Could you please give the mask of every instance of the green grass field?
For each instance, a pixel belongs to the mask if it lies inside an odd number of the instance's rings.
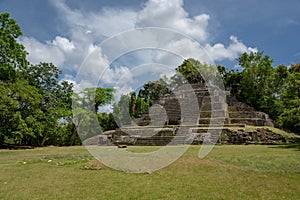
[[[187,152],[177,161],[165,168],[150,174],[134,174],[117,171],[109,168],[96,161],[83,147],[55,147],[39,148],[31,150],[0,150],[0,199],[130,199],[232,199],[300,199],[300,153],[299,146],[285,146],[224,145],[216,146],[208,156],[201,160],[197,157],[200,146],[191,146]],[[140,152],[151,151],[159,147],[129,147],[128,151]]]

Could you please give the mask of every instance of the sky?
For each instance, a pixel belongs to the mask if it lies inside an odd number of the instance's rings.
[[[274,66],[282,64],[289,65],[300,62],[300,12],[300,0],[243,0],[103,0],[0,0],[0,12],[9,12],[21,27],[23,34],[19,39],[29,53],[28,58],[31,63],[51,62],[63,70],[62,79],[72,82],[77,90],[97,84],[104,87],[114,87],[123,92],[138,89],[145,81],[174,74],[174,69],[186,58],[193,57],[203,62],[223,65],[229,68],[238,68],[236,59],[241,53],[255,51],[263,51],[274,60]]]

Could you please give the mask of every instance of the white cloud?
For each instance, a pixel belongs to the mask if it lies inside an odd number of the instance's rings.
[[[70,41],[66,38],[65,38],[58,36],[57,36],[53,42],[53,45],[59,47],[62,51],[67,52],[68,52],[72,51],[75,47],[72,41]]]
[[[92,12],[84,13],[79,10],[73,10],[66,4],[64,0],[51,0],[50,2],[58,9],[63,16],[68,25],[72,28],[76,27],[80,27],[85,30],[85,33],[91,34],[95,37],[109,37],[113,35],[129,29],[134,29],[135,25],[137,14],[136,12],[126,9],[121,9],[107,8],[103,9],[98,12]]]
[[[132,69],[128,66],[107,67],[115,58],[110,55],[120,55],[124,50],[129,49],[133,50],[142,46],[147,47],[156,46],[169,52],[158,52],[151,55],[152,61],[160,63],[169,66],[177,67],[182,61],[180,57],[187,58],[193,57],[199,60],[210,64],[214,61],[219,61],[227,59],[233,60],[242,52],[256,51],[256,49],[248,47],[234,36],[230,37],[231,43],[226,47],[223,43],[209,44],[210,35],[207,29],[210,17],[208,14],[201,14],[194,16],[190,16],[183,6],[183,0],[150,0],[144,4],[140,11],[135,11],[127,9],[113,8],[104,8],[97,12],[85,12],[73,9],[67,5],[66,1],[62,0],[49,0],[55,7],[59,11],[61,18],[65,20],[69,34],[67,37],[59,36],[55,37],[52,41],[40,42],[33,38],[25,37],[21,38],[21,42],[29,53],[28,60],[33,63],[46,62],[51,62],[61,68],[71,71],[81,70],[81,75],[76,80],[71,76],[66,76],[65,79],[74,82],[76,90],[96,84],[100,79],[103,84],[113,84],[117,82],[124,83],[124,87],[119,87],[120,90],[127,91],[133,88],[125,85],[133,81]],[[149,27],[157,27],[168,28],[187,35],[197,40],[197,42],[187,38],[172,38],[172,35],[165,34],[163,28],[160,34],[156,32],[146,31],[136,32],[129,37],[124,37],[121,35],[111,44],[110,48],[102,49],[98,44],[105,39],[121,32],[136,28]],[[145,56],[145,60],[149,61],[149,55],[141,53],[138,56]]]
[[[208,25],[208,21],[210,16],[206,14],[197,15],[192,18],[190,18],[188,13],[184,10],[183,5],[183,0],[175,0],[171,1],[167,0],[149,0],[145,5],[145,7],[139,12],[138,16],[137,27],[158,27],[174,29],[175,30],[188,35],[200,41],[204,41],[208,38],[208,33],[206,29]]]
[[[84,90],[86,88],[93,87],[93,84],[91,83],[87,80],[81,80],[78,84],[75,80],[75,77],[74,77],[70,75],[65,75],[62,80],[65,81],[69,82],[67,83],[71,83],[73,84],[73,88],[75,92],[80,92]]]
[[[213,60],[210,59],[209,54],[206,53],[204,49],[200,46],[198,42],[189,40],[190,39],[184,38],[173,42],[171,42],[168,44],[166,46],[167,49],[171,50],[178,55],[182,56],[184,59],[193,58],[194,58],[204,63],[211,64],[213,64]],[[182,63],[177,63],[180,64]]]
[[[64,54],[59,47],[55,45],[51,42],[42,43],[35,39],[36,38],[26,37],[21,37],[20,41],[26,48],[26,49],[29,53],[28,57],[27,57],[30,62],[34,64],[37,64],[41,62],[51,62],[55,65],[60,66],[65,62],[65,56]]]
[[[81,65],[77,75],[77,81],[80,80],[89,80],[90,83],[94,84],[94,86],[99,84],[112,84],[118,81],[120,77],[124,75],[125,74],[130,74],[130,70],[126,67],[122,66],[118,66],[112,69],[109,65],[110,63],[107,57],[102,53],[102,49],[100,47],[96,46],[90,46],[89,50],[88,51],[88,55],[85,60]]]
[[[233,60],[238,57],[241,53],[253,51],[257,51],[257,49],[255,48],[248,47],[240,41],[238,41],[237,37],[233,36],[230,37],[231,42],[229,46],[227,47],[220,43],[218,43],[212,46],[213,45],[208,44],[204,47],[209,56],[215,61],[219,61],[227,59],[232,60]]]
[[[57,35],[53,41],[51,41],[41,42],[31,37],[21,37],[20,39],[20,43],[21,43],[25,46],[27,51],[29,52],[28,59],[32,64],[37,64],[41,62],[50,62],[59,67],[64,68],[63,64],[70,61],[68,60],[70,54],[71,56],[74,52],[72,51],[75,50],[75,46],[73,42],[66,38],[58,36]]]

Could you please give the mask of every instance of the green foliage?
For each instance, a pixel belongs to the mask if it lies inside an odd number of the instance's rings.
[[[240,87],[242,78],[242,72],[237,71],[233,70],[229,70],[231,71],[225,73],[223,76],[223,80],[225,88],[230,91],[233,96],[239,97],[241,91]]]
[[[121,95],[120,100],[116,103],[114,105],[113,109],[113,113],[115,120],[116,124],[120,127],[124,125],[130,125],[131,123],[131,119],[129,111],[130,99],[129,95]]]
[[[82,140],[84,140],[90,137],[100,134],[102,132],[99,126],[99,121],[98,123],[96,115],[94,112],[79,107],[73,109],[73,122],[77,132]]]
[[[198,83],[205,83],[205,81],[202,76],[203,76],[204,70],[203,70],[206,66],[201,64],[199,61],[195,60],[190,58],[191,59],[184,60],[184,62],[176,69],[177,75],[176,75],[172,78],[177,81],[176,82],[180,81],[183,84],[191,83],[189,84]]]
[[[97,116],[100,126],[102,129],[102,131],[115,130],[117,127],[117,125],[115,121],[113,113],[98,113]]]
[[[226,89],[230,91],[232,95],[236,96],[240,101],[244,102],[260,111],[267,113],[279,126],[285,129],[299,133],[299,125],[300,121],[299,114],[300,84],[300,64],[293,65],[288,69],[285,65],[280,65],[274,68],[272,65],[273,60],[268,56],[263,56],[263,52],[258,52],[256,53],[252,52],[248,54],[244,53],[238,58],[239,64],[244,68],[241,72],[232,70],[228,72],[221,67],[218,68],[223,78]]]
[[[15,83],[5,82],[0,82],[0,104],[1,116],[0,127],[1,140],[1,144],[6,140],[11,140],[18,144],[29,143],[33,139],[35,131],[39,131],[36,126],[35,128],[36,122],[35,118],[41,116],[41,111],[39,105],[41,100],[41,96],[35,87],[31,86],[25,81],[21,81],[17,80]]]
[[[285,109],[284,111],[280,116],[278,121],[280,126],[286,128],[284,129],[290,130],[294,132],[299,134],[300,132],[300,103],[299,101],[299,106],[291,108],[292,109]]]
[[[153,104],[160,97],[166,94],[170,93],[170,89],[168,88],[168,84],[162,79],[161,79],[157,81],[150,81],[144,84],[137,94],[134,92],[129,93],[131,94],[126,95],[122,95],[119,101],[114,105],[113,112],[117,121],[118,125],[126,125],[131,124],[131,118],[138,118],[150,108]]]
[[[0,111],[1,115],[0,122],[0,145],[7,143],[23,145],[28,145],[41,146],[49,144],[58,144],[65,145],[70,138],[61,134],[72,126],[70,118],[71,116],[71,108],[72,102],[71,98],[73,85],[66,82],[59,82],[60,70],[51,63],[41,63],[37,65],[30,65],[26,58],[27,53],[23,45],[18,43],[17,39],[22,33],[20,28],[17,24],[15,20],[10,18],[8,13],[0,14],[0,83]]]
[[[154,100],[150,100],[148,96],[144,96],[143,98],[143,92],[139,92],[139,94],[136,98],[131,98],[131,116],[135,118],[141,117],[142,114],[147,111]]]
[[[273,60],[268,57],[270,56],[263,56],[263,52],[252,52],[248,54],[244,52],[237,60],[239,61],[239,65],[243,67],[244,69],[242,73],[242,78],[240,84],[240,88],[241,92],[239,97],[245,101],[248,104],[256,108],[257,109],[261,108],[265,111],[269,109],[270,106],[274,106],[273,98],[274,89],[272,83],[273,83],[274,73],[274,69],[272,65]]]
[[[87,88],[82,91],[78,93],[74,93],[72,97],[73,99],[73,115],[72,120],[75,127],[74,132],[76,129],[82,141],[83,140],[88,138],[99,134],[103,131],[113,129],[116,127],[113,118],[112,114],[108,114],[108,119],[104,114],[98,113],[98,107],[110,103],[114,98],[113,93],[115,89],[109,88]],[[100,127],[99,125],[100,122]]]
[[[171,88],[177,88],[182,85],[187,84],[193,84],[212,85],[222,87],[222,86],[219,81],[222,80],[222,73],[224,73],[224,69],[220,66],[215,66],[201,63],[201,62],[192,58],[188,58],[190,59],[184,60],[182,64],[176,68],[176,73],[175,75],[171,77]]]
[[[97,113],[100,105],[101,106],[102,106],[109,103],[114,100],[114,96],[113,93],[115,90],[111,88],[85,88],[84,90],[76,94],[74,94],[73,99],[73,108],[74,106],[76,107],[81,106],[79,107],[95,112],[93,113]]]
[[[288,130],[290,130],[296,133],[300,133],[300,64],[295,64],[290,67],[287,74],[287,78],[285,80],[285,90],[283,90],[282,99],[282,104],[284,105],[284,109],[282,113],[279,117],[279,125]]]
[[[2,13],[0,16],[0,73],[0,81],[4,81],[8,80],[15,81],[17,74],[17,69],[21,70],[27,67],[28,63],[26,59],[27,52],[25,50],[24,46],[18,43],[16,40],[22,34],[21,30],[19,26],[14,19],[10,18],[8,13]]]
[[[51,90],[44,88],[42,89],[28,83],[28,81],[19,79],[14,82],[0,82],[1,94],[0,99],[1,121],[0,119],[1,129],[1,145],[6,140],[16,144],[29,145],[36,145],[41,146],[48,144],[48,140],[52,142],[56,140],[63,125],[64,124],[60,120],[69,118],[71,114],[71,107],[69,98],[72,91],[72,86],[65,83],[61,85],[57,83],[56,88],[51,88]]]

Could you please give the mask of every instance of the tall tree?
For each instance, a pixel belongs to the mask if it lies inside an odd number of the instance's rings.
[[[190,59],[184,60],[184,61],[181,65],[176,68],[176,74],[172,77],[171,78],[172,82],[171,83],[172,89],[177,88],[182,85],[187,84],[200,84],[204,86],[206,85],[209,86],[215,86],[219,87],[223,90],[222,76],[217,66],[206,64],[192,58],[188,58]]]
[[[300,64],[294,64],[289,68],[288,72],[286,89],[283,94],[283,99],[284,109],[280,116],[279,117],[279,124],[284,128],[288,130],[290,130],[296,133],[300,133]]]
[[[103,122],[100,113],[98,113],[98,108],[109,103],[114,99],[114,94],[113,96],[114,89],[110,88],[87,88],[82,91],[78,93],[74,93],[72,97],[73,99],[73,121],[74,125],[82,140],[93,136],[101,133],[101,131],[105,130],[105,126],[103,126],[102,130],[98,128],[99,123]]]
[[[205,83],[205,81],[203,77],[203,73],[205,73],[206,69],[204,69],[208,66],[202,64],[198,61],[194,59],[190,58],[186,60],[184,60],[182,64],[176,68],[176,73],[172,78],[171,76],[172,82],[172,84],[176,87],[177,87],[184,84]]]
[[[240,85],[240,90],[241,90],[239,98],[243,101],[259,110],[266,111],[274,106],[275,102],[275,93],[273,85],[274,81],[274,69],[272,65],[273,61],[269,56],[263,56],[263,52],[253,52],[249,53],[245,53],[240,56],[237,60],[239,61],[239,65],[243,68],[242,77]]]
[[[38,117],[43,114],[40,108],[41,96],[38,91],[35,87],[29,85],[26,81],[22,80],[17,80],[13,83],[9,82],[0,82],[0,145],[3,145],[5,141],[10,141],[10,143],[31,145],[31,143],[36,137],[37,132],[42,133],[42,128],[39,124]]]
[[[124,125],[130,125],[131,123],[130,108],[129,110],[130,100],[130,96],[128,95],[123,95],[125,94],[121,95],[120,100],[116,103],[114,104],[113,109],[113,114],[117,124],[120,127]]]
[[[9,80],[14,81],[16,78],[17,74],[16,70],[18,69],[21,70],[27,67],[28,63],[26,59],[27,52],[25,50],[24,46],[20,44],[15,40],[22,35],[21,29],[14,19],[10,18],[9,13],[1,13],[0,16],[0,81],[5,81]]]
[[[57,135],[60,130],[60,120],[71,116],[71,96],[73,92],[72,89],[73,85],[66,82],[60,83],[58,79],[61,72],[58,68],[51,63],[41,63],[37,65],[31,65],[26,69],[22,75],[24,79],[28,80],[29,84],[37,88],[39,93],[42,97],[40,105],[40,108],[44,115],[40,115],[39,122],[40,120],[40,126],[44,127],[42,134],[38,134],[37,141],[37,145],[43,146],[49,141],[53,140]]]

